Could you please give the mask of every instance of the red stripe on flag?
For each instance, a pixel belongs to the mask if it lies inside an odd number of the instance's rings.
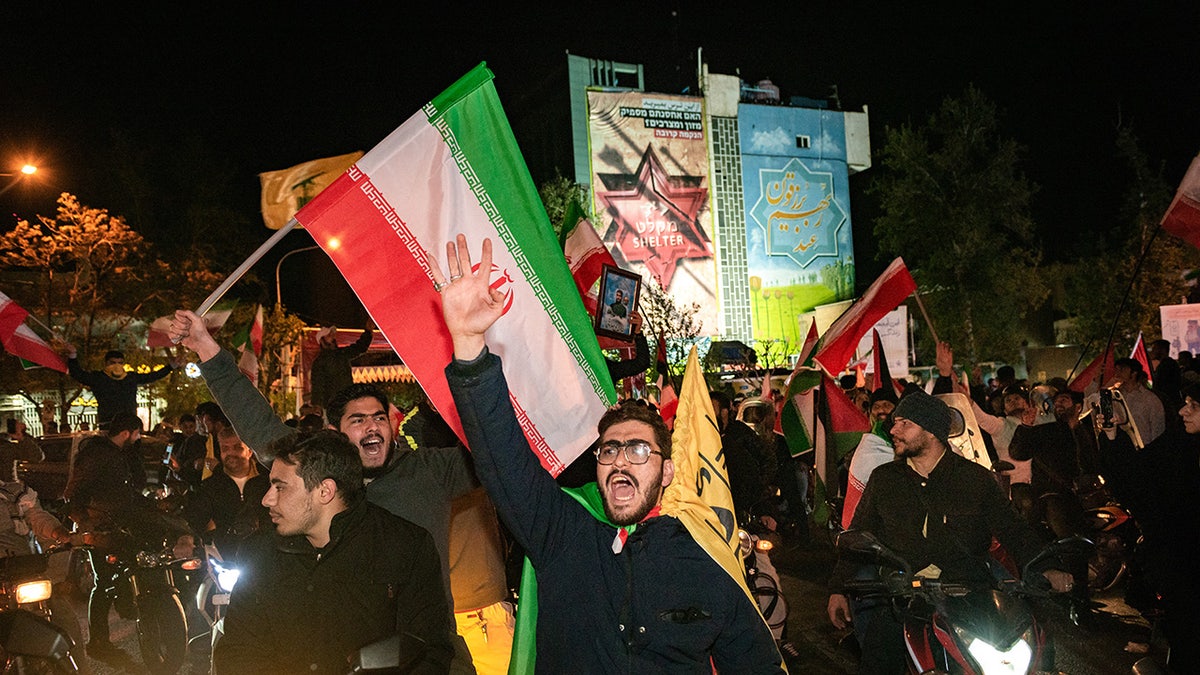
[[[1200,248],[1200,155],[1192,160],[1172,202],[1161,222],[1162,228],[1171,234],[1180,238],[1195,247]]]
[[[514,396],[510,395],[510,400],[519,423],[531,446],[540,459],[541,463],[552,475],[556,476],[566,468],[546,441],[543,435],[537,430],[536,426]]]
[[[856,303],[846,310],[825,333],[814,359],[829,375],[835,375],[843,370],[853,355],[862,336],[889,312],[895,308],[916,290],[916,285],[901,258],[896,258]]]
[[[430,263],[421,244],[366,176],[356,167],[352,167],[295,216],[328,253],[370,313],[374,322],[419,381],[435,406],[459,437],[463,438],[462,426],[443,371],[453,356],[452,344],[441,313],[439,294],[434,290]],[[361,260],[389,260],[389,265],[362,265]],[[404,311],[387,312],[381,308],[396,308]],[[339,243],[335,249],[330,242],[335,240]]]
[[[14,335],[17,330],[24,322],[29,313],[26,310],[4,296],[0,301],[0,338],[7,344],[10,337]]]

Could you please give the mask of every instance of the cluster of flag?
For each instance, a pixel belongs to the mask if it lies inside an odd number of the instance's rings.
[[[896,258],[862,296],[836,320],[824,334],[818,337],[815,321],[810,327],[795,369],[787,381],[785,402],[778,420],[793,456],[811,452],[817,473],[814,502],[814,518],[822,522],[827,516],[825,494],[830,467],[855,448],[863,434],[870,431],[870,422],[865,414],[846,394],[833,378],[844,370],[850,362],[861,339],[881,319],[916,291],[916,284],[901,258]],[[889,382],[893,386],[877,332],[874,337],[874,348],[876,388]]]

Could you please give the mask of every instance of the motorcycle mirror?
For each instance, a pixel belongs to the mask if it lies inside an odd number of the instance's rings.
[[[1043,548],[1034,558],[1027,562],[1023,570],[1022,579],[1029,579],[1045,569],[1053,569],[1047,563],[1064,559],[1084,559],[1090,556],[1095,548],[1095,543],[1079,534],[1054,541]]]
[[[850,529],[839,534],[836,541],[836,547],[839,552],[856,556],[868,558],[873,562],[886,565],[902,571],[907,575],[911,573],[907,562],[897,554],[882,544],[872,533],[859,530]]]

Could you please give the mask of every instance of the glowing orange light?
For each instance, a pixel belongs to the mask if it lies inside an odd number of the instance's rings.
[[[339,239],[335,238],[330,238],[327,243],[327,246],[332,250],[336,250],[340,247],[341,243]]]
[[[23,174],[30,175],[37,171],[37,167],[29,164],[25,164],[22,168],[21,171]]]

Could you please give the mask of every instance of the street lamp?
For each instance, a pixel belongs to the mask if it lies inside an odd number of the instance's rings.
[[[13,177],[12,181],[2,189],[0,189],[0,195],[2,195],[17,185],[24,178],[37,172],[37,167],[30,164],[26,164],[17,172],[6,172],[0,173],[0,177]]]
[[[320,246],[316,246],[314,245],[293,250],[283,255],[277,263],[275,272],[276,288],[277,305],[281,305],[280,269],[283,261],[290,256],[294,254],[306,251],[315,250],[321,248]]]

